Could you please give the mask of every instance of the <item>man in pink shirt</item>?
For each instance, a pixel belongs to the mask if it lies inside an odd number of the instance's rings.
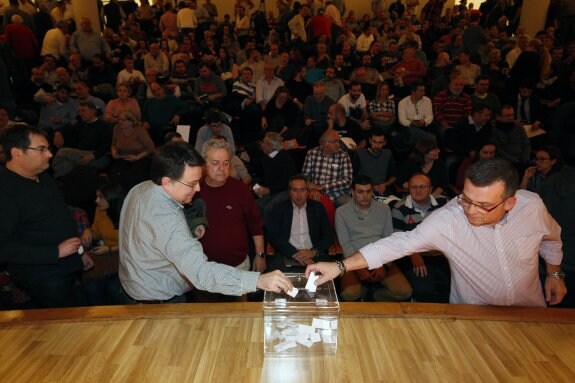
[[[467,170],[463,193],[432,214],[413,231],[395,234],[364,247],[343,262],[323,263],[307,266],[306,275],[313,271],[322,275],[315,284],[321,284],[348,271],[367,267],[372,269],[415,252],[440,250],[449,261],[452,274],[450,303],[479,304],[509,306],[536,306],[555,305],[561,302],[566,292],[563,273],[560,267],[563,255],[561,250],[560,227],[548,212],[542,201],[536,194],[523,190],[517,190],[518,176],[513,165],[501,158],[491,158],[476,162]],[[544,259],[547,272],[544,288],[542,290],[538,272],[539,255]]]

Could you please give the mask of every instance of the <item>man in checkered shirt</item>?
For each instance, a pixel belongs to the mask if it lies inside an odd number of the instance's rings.
[[[347,153],[340,149],[340,141],[339,133],[333,130],[328,130],[320,137],[320,146],[312,149],[307,153],[303,167],[303,174],[307,177],[310,182],[310,198],[320,201],[322,194],[326,194],[334,203],[337,208],[351,199],[349,191],[353,175],[352,164]]]

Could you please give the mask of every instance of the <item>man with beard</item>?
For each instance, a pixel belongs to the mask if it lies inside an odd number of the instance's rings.
[[[542,201],[536,194],[523,190],[517,190],[518,176],[512,164],[501,158],[490,158],[475,162],[467,171],[463,193],[429,216],[412,231],[397,234],[363,247],[356,253],[342,261],[310,265],[306,270],[306,276],[313,272],[322,276],[314,283],[319,285],[349,271],[365,268],[373,269],[391,261],[413,253],[434,250],[441,251],[449,261],[452,273],[450,303],[510,306],[538,306],[555,305],[561,302],[566,292],[563,273],[560,266],[563,257],[559,226],[546,209]],[[544,260],[547,273],[543,290],[539,278],[539,256]]]
[[[336,72],[335,66],[328,66],[326,70],[324,79],[323,79],[318,82],[323,85],[325,89],[325,95],[332,100],[339,100],[345,93],[345,88],[344,83],[341,79],[337,77]]]
[[[346,112],[346,116],[358,122],[366,122],[369,124],[368,118],[367,107],[367,102],[365,97],[362,91],[362,87],[360,83],[356,82],[352,82],[349,89],[348,93],[341,97],[338,101],[338,103],[344,106]]]
[[[384,148],[386,144],[386,138],[382,129],[378,128],[374,128],[371,132],[369,139],[369,148],[358,150],[355,159],[354,167],[356,170],[356,174],[368,176],[372,180],[373,186],[373,193],[375,197],[388,195],[394,192],[392,187],[397,179],[396,174],[396,168],[394,156],[390,149]]]

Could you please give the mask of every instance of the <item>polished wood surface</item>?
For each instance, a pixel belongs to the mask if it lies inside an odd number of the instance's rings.
[[[263,352],[263,319],[261,303],[231,303],[225,304],[144,305],[0,312],[0,382],[319,382],[575,382],[575,310],[555,309],[510,308],[402,303],[343,303],[339,323],[338,351],[336,355],[301,359],[265,358]]]

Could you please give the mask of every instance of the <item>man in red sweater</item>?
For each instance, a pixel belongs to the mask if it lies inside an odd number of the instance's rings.
[[[206,161],[205,170],[205,178],[200,185],[201,189],[198,195],[205,201],[208,223],[209,227],[201,240],[204,252],[209,260],[247,270],[262,272],[266,269],[266,262],[264,250],[263,221],[251,191],[240,181],[230,177],[230,164],[231,156],[227,142],[220,139],[210,139],[202,146],[202,155]],[[250,266],[248,237],[253,239],[256,255],[251,266]],[[208,300],[222,300],[222,297],[209,297]]]

